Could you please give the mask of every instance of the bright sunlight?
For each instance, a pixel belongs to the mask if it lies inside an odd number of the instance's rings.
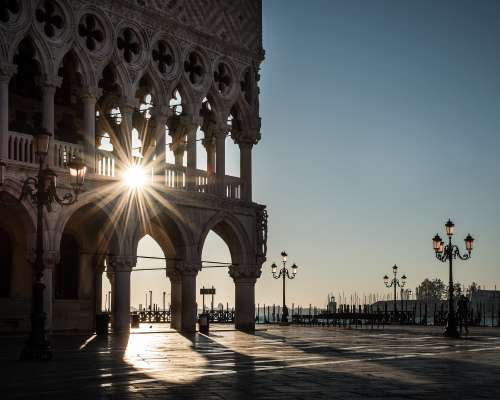
[[[130,188],[139,188],[143,187],[146,182],[146,175],[144,169],[137,165],[131,165],[124,173],[124,180]]]

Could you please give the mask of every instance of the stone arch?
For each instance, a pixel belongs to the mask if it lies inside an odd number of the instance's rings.
[[[198,243],[198,253],[201,256],[206,238],[208,234],[211,230],[221,237],[228,247],[231,254],[232,263],[236,266],[241,265],[246,265],[251,263],[250,256],[251,242],[241,222],[233,215],[225,211],[221,211],[215,215],[205,224]]]
[[[63,65],[63,61],[69,54],[76,59],[78,63],[78,70],[80,73],[82,80],[82,85],[85,87],[97,87],[98,81],[95,74],[95,71],[89,58],[87,54],[81,51],[75,47],[71,47],[69,50],[62,54],[60,58],[57,60],[56,64],[60,69]]]
[[[30,41],[34,48],[35,52],[35,59],[38,63],[40,67],[40,72],[42,76],[52,76],[54,72],[54,64],[52,61],[52,52],[50,48],[47,44],[39,35],[36,31],[30,31],[27,35],[18,37],[13,40],[11,46],[9,50],[8,57],[10,63],[14,64],[14,58],[18,51],[19,46],[22,42],[26,40]]]
[[[182,214],[171,206],[169,212],[165,211],[165,206],[156,203],[153,207],[158,207],[160,211],[149,216],[148,220],[138,224],[134,230],[132,248],[136,250],[139,242],[145,235],[150,235],[160,246],[165,254],[169,254],[168,258],[175,258],[175,260],[170,260],[167,264],[167,268],[175,268],[175,261],[183,260],[189,257],[189,247],[193,241],[191,232],[182,219]]]
[[[153,98],[153,102],[155,106],[163,106],[169,104],[166,100],[168,97],[164,87],[162,83],[158,81],[156,76],[149,66],[140,77],[138,77],[133,85],[131,90],[134,94],[136,98],[136,96],[141,89],[141,82],[147,81]]]
[[[58,250],[63,233],[70,223],[76,221],[82,221],[82,227],[84,233],[92,236],[90,232],[92,226],[100,228],[104,227],[104,231],[100,233],[99,239],[96,243],[94,236],[93,241],[96,245],[97,253],[101,254],[105,253],[120,254],[120,232],[115,224],[112,220],[112,212],[110,204],[105,204],[90,193],[83,193],[74,205],[61,209],[57,219],[54,224],[54,235],[52,239],[53,248]],[[82,249],[88,247],[87,243],[81,242]],[[96,221],[92,224],[84,223],[83,222],[90,220]]]

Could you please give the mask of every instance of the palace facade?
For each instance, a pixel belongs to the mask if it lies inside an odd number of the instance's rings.
[[[201,257],[205,237],[213,229],[227,244],[233,261],[228,271],[235,284],[236,328],[254,330],[254,288],[266,256],[267,218],[265,206],[252,202],[252,148],[260,141],[259,94],[259,65],[263,62],[261,0],[11,0],[0,2],[0,158],[2,162],[0,188],[0,331],[29,331],[33,275],[32,270],[36,233],[36,206],[27,198],[20,200],[24,178],[37,175],[38,166],[33,147],[33,135],[44,129],[52,134],[46,166],[58,174],[57,186],[61,194],[71,189],[67,163],[76,156],[86,160],[87,178],[76,203],[67,207],[56,206],[44,212],[44,308],[47,314],[46,329],[92,331],[102,302],[102,278],[110,280],[112,287],[112,330],[128,331],[130,324],[130,281],[139,240],[149,233],[166,253],[165,268],[171,283],[172,327],[187,332],[196,331],[196,277],[202,266]],[[225,150],[228,145],[239,147],[240,177],[226,175]],[[141,189],[128,186],[123,178],[131,168],[140,170],[146,183]],[[200,167],[196,149],[203,145],[207,164]]]

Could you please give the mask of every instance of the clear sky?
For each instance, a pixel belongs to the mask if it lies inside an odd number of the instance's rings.
[[[469,232],[477,239],[472,261],[456,263],[455,278],[467,284],[474,280],[491,288],[500,282],[499,210],[500,200],[500,7],[499,1],[389,0],[264,0],[263,12],[265,60],[261,72],[261,92],[262,140],[254,149],[254,200],[269,205],[269,245],[268,260],[256,288],[257,303],[281,302],[281,284],[270,276],[270,262],[279,261],[279,252],[285,248],[300,268],[296,279],[288,283],[288,303],[324,305],[328,293],[387,293],[381,278],[396,263],[408,276],[409,287],[413,288],[426,277],[447,280],[447,267],[436,260],[431,245],[431,238],[438,232],[443,236],[443,224],[449,217],[456,223],[457,241],[463,248],[463,238]],[[216,302],[234,301],[232,282],[224,271],[206,270],[200,276],[199,283],[218,287]],[[133,305],[143,301],[144,290],[148,285],[159,289],[154,302],[160,302],[162,288],[152,272],[133,281]],[[212,238],[203,257],[220,260],[229,259],[228,251],[217,238]],[[138,250],[143,254],[155,252],[146,239]]]

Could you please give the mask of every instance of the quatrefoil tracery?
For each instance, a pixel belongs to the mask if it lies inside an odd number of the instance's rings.
[[[87,14],[81,21],[78,27],[78,33],[85,41],[86,46],[88,50],[93,51],[96,49],[98,43],[102,43],[104,39],[104,34],[102,30],[98,25],[97,18],[93,15]]]
[[[118,49],[122,50],[124,58],[126,62],[131,63],[134,59],[139,54],[140,48],[139,42],[136,34],[129,27],[123,30],[122,35],[118,37],[117,42]]]
[[[170,70],[174,63],[174,59],[173,54],[169,46],[163,41],[159,41],[156,45],[152,52],[152,56],[153,60],[157,65],[158,69],[161,74],[166,74]]]
[[[0,21],[4,23],[8,23],[12,15],[18,14],[20,10],[20,6],[18,0],[0,0]]]
[[[36,20],[41,24],[43,24],[43,28],[46,35],[50,38],[54,37],[58,31],[64,27],[64,21],[62,16],[57,8],[56,4],[51,0],[45,0],[41,6],[36,11]]]
[[[232,78],[229,69],[226,64],[220,63],[217,68],[214,72],[214,80],[216,84],[217,89],[220,94],[224,95],[228,93],[231,89],[232,83]]]
[[[205,68],[203,64],[200,56],[195,52],[191,52],[188,57],[188,58],[184,63],[184,69],[188,77],[191,84],[195,85],[202,84],[205,72]]]

